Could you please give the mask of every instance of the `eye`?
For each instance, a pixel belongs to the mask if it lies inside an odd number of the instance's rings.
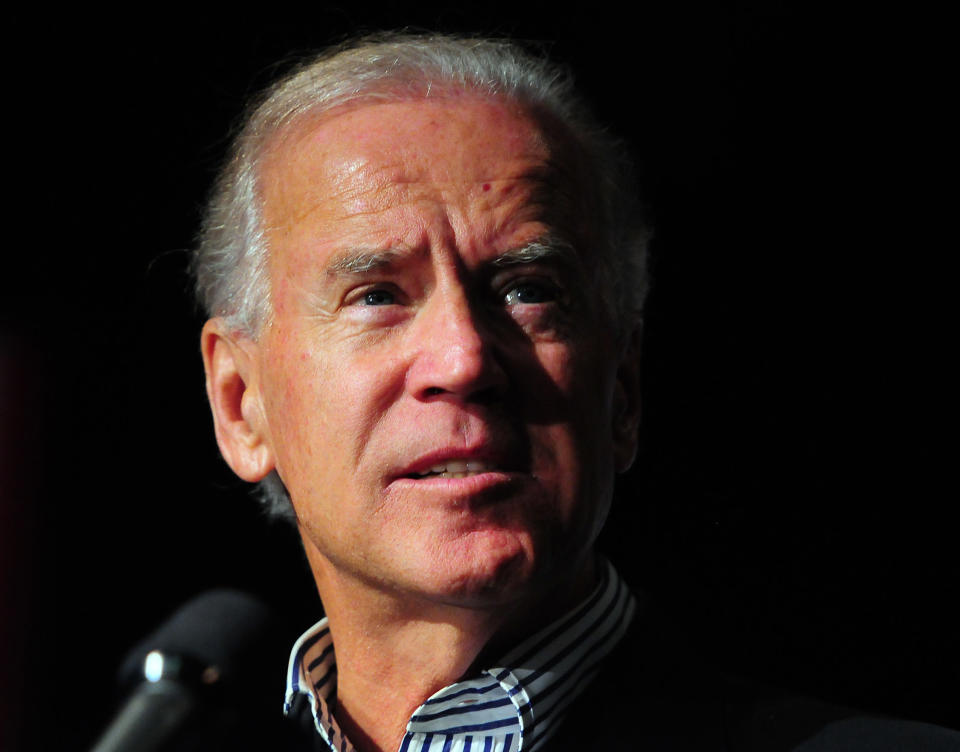
[[[396,295],[391,291],[386,289],[376,288],[365,292],[362,298],[362,304],[366,306],[387,306],[397,304]]]
[[[555,285],[549,282],[532,281],[526,280],[514,284],[506,290],[504,300],[509,305],[529,305],[553,302],[558,299],[558,291]]]

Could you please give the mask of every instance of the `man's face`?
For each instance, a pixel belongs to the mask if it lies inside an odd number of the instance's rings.
[[[592,239],[576,209],[576,187],[560,157],[532,119],[517,106],[462,97],[366,105],[296,127],[275,142],[261,172],[273,313],[254,349],[255,376],[246,383],[261,407],[270,456],[289,491],[316,569],[381,590],[463,605],[505,602],[581,567],[609,506],[614,472],[633,458],[633,436],[615,438],[614,422],[633,400],[632,383],[622,377],[613,334],[602,315],[601,292],[592,286]]]

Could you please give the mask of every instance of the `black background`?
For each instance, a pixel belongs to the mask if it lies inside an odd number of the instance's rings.
[[[906,67],[924,43],[904,19],[879,19],[792,3],[653,3],[626,10],[597,2],[565,13],[554,7],[471,2],[454,4],[319,6],[215,24],[192,15],[15,19],[9,33],[23,46],[9,63],[11,115],[8,162],[27,167],[15,185],[1,312],[2,569],[5,749],[85,749],[106,722],[116,701],[114,671],[126,651],[188,596],[227,584],[257,593],[287,615],[292,638],[319,615],[319,606],[293,531],[266,522],[218,457],[203,392],[196,314],[184,270],[205,195],[243,101],[285,67],[275,63],[355,32],[410,25],[452,31],[476,30],[547,42],[552,57],[570,65],[604,121],[633,144],[657,224],[645,344],[643,449],[637,466],[623,482],[603,545],[633,583],[664,603],[698,642],[728,670],[868,709],[958,726],[957,505],[947,483],[941,374],[945,352],[942,244],[928,242],[916,207],[925,184],[910,168],[930,158],[920,85]]]

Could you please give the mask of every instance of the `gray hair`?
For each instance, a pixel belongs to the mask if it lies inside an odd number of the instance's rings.
[[[261,161],[273,137],[306,116],[317,116],[342,106],[367,102],[423,99],[459,91],[518,102],[535,113],[561,125],[575,143],[590,173],[593,210],[599,214],[592,223],[598,235],[596,274],[613,327],[624,337],[639,326],[647,286],[646,251],[649,232],[634,183],[631,163],[622,144],[599,126],[575,91],[569,73],[541,56],[531,55],[514,42],[449,35],[391,34],[368,36],[328,50],[307,61],[266,90],[250,107],[208,201],[193,262],[197,296],[208,315],[223,317],[232,329],[256,338],[271,314],[271,292],[267,269],[268,251],[261,222],[258,180]],[[293,519],[289,496],[275,471],[261,482],[259,494],[269,514]]]

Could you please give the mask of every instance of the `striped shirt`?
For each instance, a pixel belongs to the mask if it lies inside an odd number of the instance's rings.
[[[491,668],[441,689],[420,706],[411,717],[398,752],[536,752],[558,727],[566,711],[589,684],[603,660],[623,637],[636,611],[635,600],[610,563],[604,561],[600,583],[587,599],[561,618],[516,646]],[[331,711],[336,689],[336,667],[334,649],[326,619],[321,620],[303,635],[293,647],[288,672],[285,712],[289,712],[297,694],[307,695],[317,730],[333,752],[353,752],[354,748],[341,732]]]

